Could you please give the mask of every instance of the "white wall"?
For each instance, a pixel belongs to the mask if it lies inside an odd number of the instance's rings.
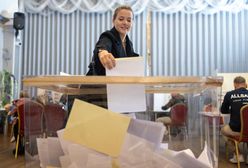
[[[1,26],[0,28],[0,72],[3,68],[3,65],[2,56],[3,42],[3,31],[1,30],[3,30]]]
[[[13,18],[13,13],[17,11],[18,11],[18,0],[1,0],[0,3],[0,13],[4,12],[2,11],[7,11],[9,16],[12,18]]]
[[[0,71],[4,69],[5,69],[11,72],[12,70],[12,65],[14,50],[13,51],[14,39],[14,31],[12,27],[14,26],[10,25],[0,25]],[[18,11],[18,0],[10,0],[12,1],[5,0],[1,0],[0,3],[0,14],[1,14],[5,15],[3,16],[9,18],[13,18],[13,13]]]
[[[6,27],[0,27],[0,71],[4,69],[10,72],[12,72],[13,57],[14,51],[14,30],[11,25]]]
[[[2,59],[3,69],[4,69],[12,73],[13,60],[14,50],[14,30],[12,26],[13,25],[4,27],[3,32],[3,38],[2,55]]]
[[[169,101],[171,97],[170,93],[164,94],[166,93],[156,93],[158,94],[154,94],[154,109],[152,110],[157,111],[164,111],[160,108],[163,106]]]

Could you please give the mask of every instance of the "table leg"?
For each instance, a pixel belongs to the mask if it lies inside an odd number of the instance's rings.
[[[204,143],[203,132],[203,125],[202,127],[203,123],[203,117],[201,114],[200,121],[200,131],[201,143],[200,141],[201,149],[205,148],[204,147]]]
[[[212,119],[213,123],[213,145],[214,159],[215,165],[217,165],[216,162],[218,162],[217,155],[217,150],[216,139],[217,141],[216,135],[217,121],[216,120],[220,118],[217,117],[212,117],[213,121]]]

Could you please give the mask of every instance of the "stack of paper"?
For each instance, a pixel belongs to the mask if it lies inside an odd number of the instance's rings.
[[[160,153],[155,149],[159,148],[164,130],[164,126],[158,123],[153,123],[149,121],[135,120],[121,114],[115,113],[102,108],[79,100],[75,100],[66,128],[58,131],[58,138],[37,139],[39,159],[42,167],[52,166],[66,168],[149,168],[160,168],[164,167],[171,168],[181,168],[183,161],[194,161],[190,164],[199,163],[197,165],[201,166],[200,161],[186,154],[169,155],[164,153]],[[179,163],[177,157],[181,159]]]
[[[177,163],[179,165],[183,167],[192,167],[193,164],[195,166],[193,167],[202,168],[213,168],[213,163],[209,154],[207,143],[205,143],[205,145],[204,149],[198,158],[195,157],[193,153],[190,149],[187,149],[182,151],[178,151],[166,150],[167,151],[163,153],[164,156],[172,161]]]

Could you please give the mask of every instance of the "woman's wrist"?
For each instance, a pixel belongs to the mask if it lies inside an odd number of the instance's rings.
[[[98,56],[100,58],[107,54],[108,52],[108,51],[103,49],[99,49]]]
[[[115,59],[111,53],[110,53],[106,50],[100,50],[99,48],[98,57],[101,63],[104,67],[108,69],[113,69],[111,68],[115,67]]]
[[[98,54],[102,52],[106,52],[108,50],[104,49],[99,49],[98,52]]]

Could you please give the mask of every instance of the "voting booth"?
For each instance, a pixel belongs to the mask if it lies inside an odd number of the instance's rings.
[[[221,91],[222,77],[149,77],[127,76],[38,76],[36,77],[28,77],[23,80],[24,89],[27,90],[32,97],[29,101],[39,103],[41,108],[38,113],[32,104],[26,104],[24,112],[25,120],[24,125],[25,132],[24,139],[26,167],[45,167],[49,166],[60,167],[143,167],[151,168],[167,166],[170,167],[187,167],[187,164],[193,164],[197,167],[218,167],[218,156],[220,121],[219,123],[220,114],[218,111],[220,105],[219,98]],[[158,97],[154,94],[169,94],[172,93],[179,93],[185,96],[187,111],[184,128],[171,126],[170,136],[167,129],[163,124],[154,121],[154,102],[159,102]],[[211,105],[216,108],[205,110],[206,105]]]

